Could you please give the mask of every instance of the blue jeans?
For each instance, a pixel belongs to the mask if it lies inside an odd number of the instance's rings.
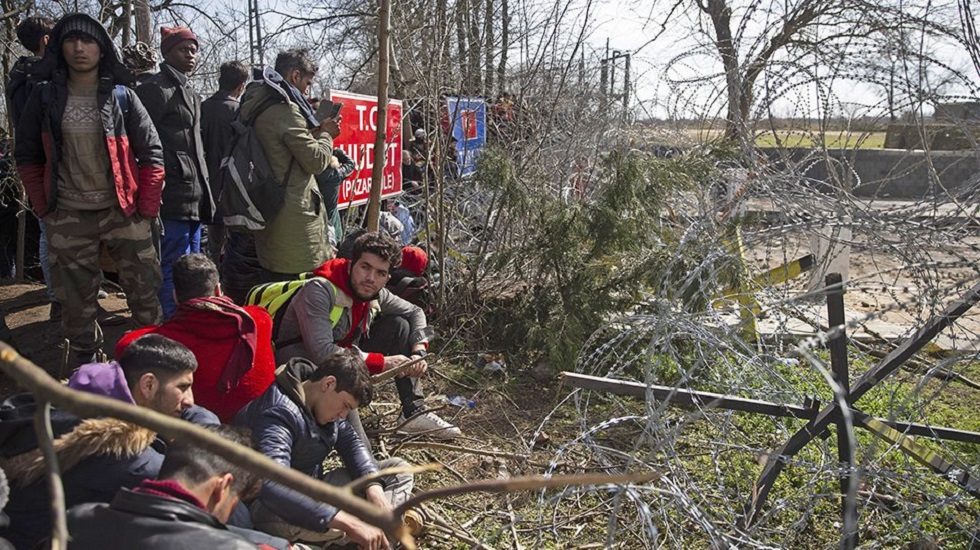
[[[52,282],[50,270],[48,246],[46,223],[42,220],[39,220],[40,231],[39,254],[39,260],[41,264],[42,272],[46,286],[46,290],[49,301],[53,303],[57,301]]]
[[[186,254],[200,252],[201,223],[197,221],[177,220],[164,219],[160,247],[160,258],[163,280],[158,295],[163,311],[163,316],[165,320],[170,318],[176,309],[177,305],[172,278],[173,264],[178,258]]]

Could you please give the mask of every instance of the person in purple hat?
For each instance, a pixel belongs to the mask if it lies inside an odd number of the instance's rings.
[[[62,474],[66,506],[89,502],[109,502],[120,488],[137,486],[142,480],[155,478],[159,473],[168,444],[153,431],[113,418],[75,418],[71,429],[61,430],[55,442]],[[185,346],[159,335],[148,335],[134,341],[117,362],[83,365],[70,379],[69,388],[115,399],[203,425],[220,423],[214,414],[193,405],[192,381],[197,365],[195,357]],[[10,501],[5,511],[12,518],[9,527],[0,531],[0,536],[9,539],[17,549],[34,548],[43,537],[51,535],[50,500],[43,461],[35,438],[30,438],[33,445],[12,445],[26,440],[15,433],[31,431],[34,403],[20,399],[18,415],[7,414],[6,401],[0,409],[0,454],[13,483]],[[69,423],[62,418],[58,425],[63,426]],[[68,413],[57,411],[62,417]]]

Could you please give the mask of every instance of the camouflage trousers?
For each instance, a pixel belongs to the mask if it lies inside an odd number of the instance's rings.
[[[59,208],[43,218],[47,231],[52,281],[58,301],[62,304],[62,326],[66,338],[70,340],[74,351],[88,352],[100,349],[103,341],[102,331],[97,321],[98,307],[98,293],[102,279],[100,265],[100,246],[104,245],[118,269],[120,285],[125,292],[133,318],[139,325],[158,324],[162,322],[162,312],[157,294],[162,278],[159,260],[151,239],[151,221],[136,215],[127,219],[118,206],[100,210],[71,210]]]

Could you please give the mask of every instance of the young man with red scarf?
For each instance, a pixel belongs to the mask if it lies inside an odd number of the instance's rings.
[[[402,254],[400,246],[391,238],[379,232],[368,232],[355,240],[350,260],[339,258],[327,261],[314,270],[312,279],[296,292],[283,315],[276,343],[276,360],[281,364],[294,357],[304,357],[317,364],[322,364],[342,347],[355,348],[361,353],[371,374],[377,374],[420,356],[425,356],[431,331],[421,308],[398,297],[385,288],[393,270],[400,265]],[[410,433],[424,433],[440,439],[451,439],[461,434],[459,429],[432,413],[421,414],[423,395],[419,378],[427,368],[425,361],[421,361],[403,376],[395,379],[402,407],[401,423],[408,419],[401,429]]]

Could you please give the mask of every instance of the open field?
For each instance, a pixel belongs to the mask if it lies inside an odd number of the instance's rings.
[[[759,147],[783,147],[788,148],[801,147],[805,148],[812,147],[874,149],[882,149],[885,142],[885,132],[862,132],[842,130],[819,131],[809,130],[787,130],[757,132],[755,139],[755,145]],[[689,129],[682,131],[685,138],[700,143],[706,143],[719,139],[724,131],[716,129]]]

